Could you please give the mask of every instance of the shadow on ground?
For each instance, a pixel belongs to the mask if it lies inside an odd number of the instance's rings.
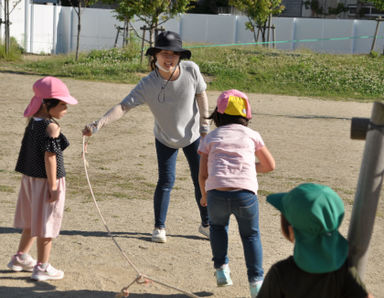
[[[0,297],[5,298],[24,298],[22,297],[35,298],[41,297],[48,298],[59,298],[64,297],[77,298],[98,298],[115,297],[116,292],[104,291],[84,290],[62,291],[55,291],[55,286],[47,283],[41,282],[35,282],[29,281],[31,287],[17,288],[19,287],[4,287],[0,286]],[[130,293],[128,298],[157,298],[161,297],[180,298],[190,297],[183,294],[171,294],[167,295],[163,294],[139,293],[141,294]],[[193,294],[199,297],[205,297],[212,296],[214,293],[202,292],[198,292]],[[23,279],[27,282],[27,278],[18,278]]]

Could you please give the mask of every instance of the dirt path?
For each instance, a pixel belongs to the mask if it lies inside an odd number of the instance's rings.
[[[156,180],[156,162],[152,130],[153,122],[151,114],[146,107],[138,107],[122,119],[105,128],[92,138],[88,149],[89,175],[102,211],[119,244],[141,272],[159,280],[200,296],[223,297],[248,297],[248,287],[241,243],[237,232],[236,221],[232,220],[230,228],[230,263],[233,274],[234,286],[225,288],[217,288],[213,274],[209,242],[197,233],[199,222],[186,160],[181,152],[178,158],[176,183],[172,195],[167,221],[168,242],[164,244],[151,243],[150,238],[153,225],[152,195]],[[22,113],[32,95],[32,84],[39,77],[27,75],[0,73],[0,115],[2,122],[0,129],[0,193],[1,197],[0,220],[0,298],[23,297],[111,297],[135,278],[136,273],[123,259],[107,234],[94,206],[86,183],[81,156],[82,139],[80,131],[83,125],[96,119],[125,96],[133,86],[129,85],[78,81],[64,78],[72,93],[79,101],[79,105],[72,107],[60,124],[71,145],[65,153],[68,189],[66,207],[61,236],[54,243],[51,259],[53,265],[65,271],[65,278],[59,281],[34,283],[30,281],[28,273],[11,273],[5,266],[17,247],[19,235],[12,225],[20,176],[13,171],[25,125]],[[274,262],[291,254],[293,246],[280,235],[278,212],[265,203],[265,196],[272,192],[285,191],[302,182],[316,182],[326,184],[334,188],[344,200],[347,212],[341,230],[346,236],[365,142],[349,139],[351,117],[370,117],[372,104],[269,95],[249,94],[254,114],[250,127],[260,132],[276,160],[277,168],[272,174],[260,175],[260,222],[264,254],[264,268],[266,272]],[[365,279],[366,284],[375,297],[384,297],[384,278],[381,272],[384,268],[384,206],[381,198],[371,244]],[[156,284],[143,285],[135,284],[130,288],[131,297],[186,297],[178,292]],[[208,92],[211,111],[219,92]]]

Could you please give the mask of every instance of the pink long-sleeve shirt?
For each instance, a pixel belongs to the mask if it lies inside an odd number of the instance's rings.
[[[221,126],[212,131],[205,137],[201,140],[198,150],[199,154],[208,154],[208,162],[207,166],[208,172],[208,177],[206,181],[206,191],[219,188],[236,188],[249,190],[257,194],[258,186],[256,167],[256,161],[255,152],[263,147],[264,143],[259,133],[245,126],[238,124],[232,124]]]

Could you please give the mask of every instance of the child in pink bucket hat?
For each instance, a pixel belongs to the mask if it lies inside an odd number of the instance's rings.
[[[24,112],[24,117],[30,117],[34,115],[40,108],[43,102],[43,99],[57,99],[69,104],[73,105],[79,103],[75,98],[71,96],[67,87],[60,79],[51,76],[47,76],[35,82],[33,86],[34,95]]]
[[[199,181],[202,195],[201,204],[207,206],[210,226],[210,240],[217,284],[219,287],[232,285],[232,281],[229,268],[228,247],[228,234],[229,218],[233,214],[237,220],[244,251],[245,260],[251,297],[255,298],[263,281],[262,250],[259,227],[258,192],[258,185],[257,174],[272,171],[275,167],[274,159],[265,145],[259,133],[247,127],[249,121],[252,117],[251,108],[248,98],[243,92],[233,89],[221,93],[217,100],[217,107],[209,118],[213,120],[217,128],[209,133],[201,142],[198,151],[200,155]]]
[[[65,84],[60,80],[54,77],[45,77],[35,82],[33,86],[34,95],[23,115],[30,118],[24,134],[15,170],[22,174],[21,183],[14,219],[14,227],[23,229],[17,252],[11,259],[7,266],[13,271],[32,271],[31,278],[38,281],[53,279],[60,279],[64,278],[64,272],[53,267],[48,263],[53,239],[59,235],[64,210],[65,194],[65,171],[63,157],[63,151],[69,146],[69,142],[61,132],[61,128],[55,119],[61,119],[67,112],[67,104],[77,104],[77,100],[71,96]],[[37,237],[37,261],[28,254],[35,239]]]

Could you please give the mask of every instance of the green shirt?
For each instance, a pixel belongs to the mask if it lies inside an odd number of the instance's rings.
[[[333,272],[317,274],[309,273],[302,270],[296,265],[292,256],[288,258],[278,262],[271,267],[266,276],[257,298],[320,298],[355,298],[365,298],[368,294],[363,283],[358,276],[356,270],[348,266],[348,260],[343,264],[341,268]]]

